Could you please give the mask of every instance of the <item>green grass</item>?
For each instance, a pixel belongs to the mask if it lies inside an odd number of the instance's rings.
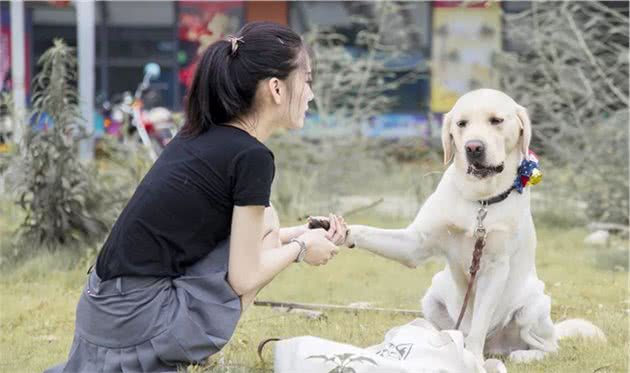
[[[627,273],[596,268],[593,252],[583,247],[582,241],[587,232],[580,229],[560,229],[538,224],[539,243],[537,260],[539,276],[547,283],[547,292],[553,296],[553,320],[577,317],[586,318],[602,328],[608,336],[607,345],[575,340],[561,341],[560,352],[540,362],[527,365],[506,364],[509,372],[626,372],[628,368],[628,322]],[[44,254],[0,274],[0,297],[2,304],[0,319],[0,372],[38,372],[65,359],[70,345],[74,326],[74,313],[79,294],[84,283],[88,260],[83,260],[71,270],[65,270],[69,256]],[[345,250],[326,266],[292,265],[259,294],[258,299],[281,301],[328,303],[345,305],[361,301],[370,302],[373,306],[418,309],[420,298],[429,285],[432,275],[442,268],[441,261],[430,262],[414,270],[358,250]],[[253,306],[244,315],[233,338],[224,350],[210,359],[213,364],[222,363],[233,366],[271,368],[260,364],[255,351],[259,341],[269,337],[289,337],[309,334],[360,346],[367,346],[381,342],[387,329],[410,321],[413,317],[369,312],[350,313],[328,311],[322,320],[311,320],[299,315]],[[353,222],[368,223],[385,227],[402,227],[406,221],[381,220],[364,216],[352,218]],[[273,360],[270,347],[265,353],[267,361]]]

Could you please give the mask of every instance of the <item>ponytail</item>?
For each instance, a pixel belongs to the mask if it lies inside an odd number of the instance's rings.
[[[251,110],[258,84],[262,80],[273,77],[285,80],[297,66],[298,56],[303,47],[301,37],[287,27],[268,22],[254,22],[246,25],[230,41],[220,40],[210,45],[204,52],[197,66],[194,78],[187,97],[185,107],[186,121],[181,131],[184,135],[195,136],[204,132],[213,126],[227,123]]]

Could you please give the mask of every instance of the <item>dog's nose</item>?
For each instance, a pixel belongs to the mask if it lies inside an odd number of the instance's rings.
[[[465,143],[466,154],[469,159],[478,160],[482,158],[485,152],[485,148],[483,143],[481,141],[477,140],[471,140]]]

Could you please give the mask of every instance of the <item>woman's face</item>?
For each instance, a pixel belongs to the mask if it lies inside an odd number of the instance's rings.
[[[304,62],[289,77],[288,82],[291,87],[290,96],[288,103],[288,116],[286,126],[289,129],[298,129],[304,127],[305,116],[308,109],[309,102],[313,100],[314,96],[311,85],[312,76],[310,59],[306,53],[304,55]]]

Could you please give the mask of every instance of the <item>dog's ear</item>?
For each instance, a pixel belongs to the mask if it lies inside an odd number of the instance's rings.
[[[517,118],[520,123],[520,137],[519,141],[521,152],[523,153],[524,159],[529,159],[529,147],[531,140],[532,132],[530,119],[525,108],[517,104]]]
[[[444,164],[447,165],[451,160],[453,156],[453,150],[452,137],[450,133],[451,121],[451,117],[450,112],[445,114],[444,114],[442,122],[442,130],[441,135],[442,139],[442,143],[444,154]]]

